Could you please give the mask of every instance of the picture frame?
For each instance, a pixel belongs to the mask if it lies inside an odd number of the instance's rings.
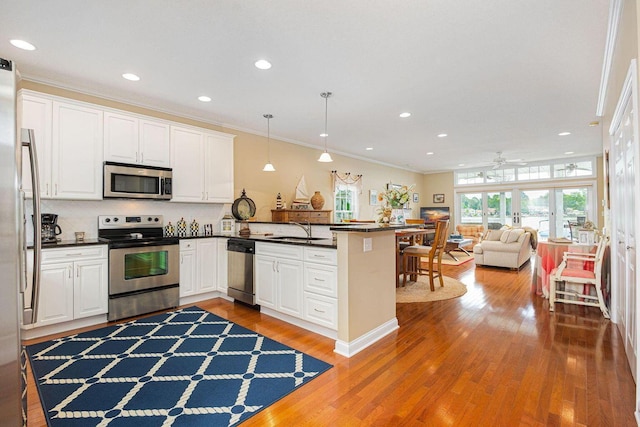
[[[441,193],[436,193],[438,194],[433,194],[433,203],[444,203],[445,201],[445,195]]]
[[[369,191],[369,205],[371,206],[375,206],[379,205],[378,198],[378,191],[373,189],[372,189],[370,190]]]
[[[413,193],[412,197],[413,203],[419,203],[419,193]]]

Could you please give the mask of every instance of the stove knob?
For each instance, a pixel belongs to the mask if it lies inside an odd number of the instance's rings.
[[[147,218],[148,222],[152,222],[152,217],[149,217]]]
[[[118,217],[114,217],[113,221],[116,222],[120,221],[119,220],[119,218]]]
[[[106,218],[105,221],[107,223],[111,222],[111,219],[110,218]]]
[[[155,223],[159,222],[159,218],[157,216],[154,220],[154,222],[157,222]]]

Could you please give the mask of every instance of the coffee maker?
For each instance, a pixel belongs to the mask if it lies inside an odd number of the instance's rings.
[[[49,213],[41,213],[41,241],[44,243],[52,242],[56,242],[57,240],[56,236],[62,233],[60,226],[57,223],[58,215]]]

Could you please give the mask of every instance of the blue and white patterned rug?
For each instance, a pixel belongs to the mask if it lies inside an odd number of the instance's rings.
[[[226,426],[240,423],[331,367],[331,365],[300,352],[196,307],[184,309],[28,346],[27,350],[49,426]]]

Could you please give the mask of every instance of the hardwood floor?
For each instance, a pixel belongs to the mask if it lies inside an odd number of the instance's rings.
[[[472,262],[456,267],[444,266],[444,274],[456,278],[467,285],[469,291],[460,298],[432,303],[397,304],[397,313],[401,329],[350,359],[334,354],[334,342],[237,304],[220,299],[210,300],[197,305],[207,310],[334,365],[330,370],[256,415],[243,424],[247,426],[352,426],[356,425],[397,426],[562,426],[636,426],[634,415],[635,386],[625,359],[622,341],[613,323],[602,318],[599,309],[558,304],[555,313],[548,312],[548,301],[530,292],[531,265],[527,264],[520,272],[491,268],[475,268]],[[29,391],[29,426],[44,426],[44,420],[33,381],[30,376]]]

